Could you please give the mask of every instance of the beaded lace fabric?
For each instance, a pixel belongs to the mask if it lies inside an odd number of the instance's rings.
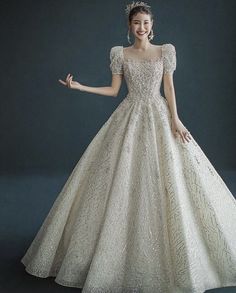
[[[175,138],[171,130],[171,118],[167,100],[160,93],[161,82],[164,74],[172,74],[176,68],[176,52],[173,44],[164,44],[161,48],[161,54],[155,58],[138,60],[126,55],[123,46],[112,46],[110,53],[110,68],[113,74],[122,74],[127,84],[128,93],[93,139],[75,166],[39,230],[21,261],[28,273],[43,278],[54,276],[57,283],[65,286],[82,288],[82,293],[202,293],[208,289],[236,285],[236,200],[220,176],[193,137],[190,142],[183,143],[179,137]]]

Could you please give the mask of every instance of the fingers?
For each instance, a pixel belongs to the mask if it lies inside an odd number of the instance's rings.
[[[175,122],[174,124],[172,120],[171,127],[172,131],[174,136],[175,136],[175,138],[179,135],[183,143],[188,142],[192,139],[190,133],[186,127],[181,123],[181,125],[175,125]]]
[[[183,137],[188,143],[191,139],[190,132],[187,130],[182,133],[183,135]]]
[[[185,138],[183,132],[180,131],[179,133],[183,143],[185,143]]]
[[[183,143],[188,142],[190,142],[191,138],[190,132],[188,130],[182,131],[176,130],[176,134],[177,132],[181,138],[181,139]]]
[[[67,83],[63,81],[60,79],[59,78],[59,82],[63,84],[63,85],[67,85]]]
[[[66,78],[67,84],[68,87],[71,88],[71,79],[74,77],[69,73]]]
[[[68,83],[73,76],[69,73],[66,78],[66,80]]]
[[[190,134],[191,133],[187,131],[185,134],[185,138],[188,143],[191,139],[192,139]]]
[[[64,81],[60,79],[59,80],[60,83],[68,87],[69,88],[71,88],[71,85],[73,77],[70,73],[66,76],[66,81]]]

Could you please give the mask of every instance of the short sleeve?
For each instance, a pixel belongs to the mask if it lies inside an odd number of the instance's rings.
[[[110,53],[110,68],[112,72],[112,74],[123,74],[123,62],[122,53],[123,47],[121,46],[115,46],[111,48]]]
[[[173,73],[176,69],[176,53],[175,46],[169,43],[170,44],[164,44],[162,50],[163,57],[164,73]]]

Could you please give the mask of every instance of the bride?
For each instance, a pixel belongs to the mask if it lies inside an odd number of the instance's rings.
[[[176,66],[176,50],[174,45],[170,43],[159,45],[152,44],[153,34],[153,15],[150,6],[143,2],[133,2],[125,7],[128,20],[128,42],[132,31],[134,43],[126,48],[121,45],[113,46],[110,51],[112,82],[110,86],[100,87],[87,86],[73,80],[73,75],[68,74],[65,81],[60,79],[60,83],[69,88],[101,95],[116,97],[119,92],[123,77],[127,83],[128,93],[93,139],[71,173],[34,239],[21,260],[27,272],[41,278],[52,276],[59,285],[81,288],[83,293],[126,293],[130,292],[145,293],[202,293],[206,290],[223,286],[236,285],[236,200],[194,138],[180,120],[177,113],[173,76]],[[160,93],[161,82],[164,82],[164,96]]]

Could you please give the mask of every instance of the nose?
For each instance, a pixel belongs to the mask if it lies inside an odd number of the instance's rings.
[[[140,26],[140,30],[143,30],[144,28],[144,24],[141,23]]]

